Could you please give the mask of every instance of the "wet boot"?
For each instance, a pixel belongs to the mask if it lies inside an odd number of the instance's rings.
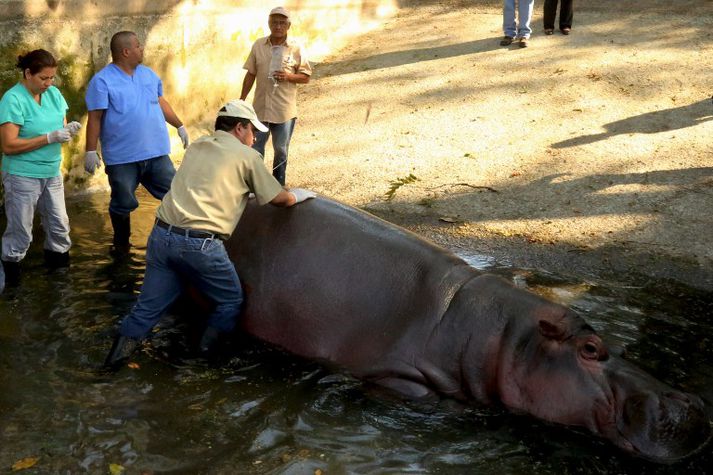
[[[130,245],[129,239],[130,235],[130,214],[123,215],[111,212],[109,212],[114,233],[113,240],[113,244],[109,254],[115,257],[120,257],[125,256],[129,253]]]
[[[62,268],[66,268],[70,266],[69,251],[62,253],[45,249],[44,254],[45,265],[51,270]]]
[[[215,355],[220,337],[220,332],[213,327],[208,326],[205,330],[200,340],[198,349],[201,356],[207,358],[211,358]]]
[[[6,261],[2,259],[2,264],[5,276],[5,287],[17,287],[20,282],[21,273],[20,266],[20,262]]]
[[[104,367],[112,371],[116,371],[122,367],[128,360],[133,353],[139,348],[141,341],[136,339],[120,335],[115,338],[115,339],[104,363]]]

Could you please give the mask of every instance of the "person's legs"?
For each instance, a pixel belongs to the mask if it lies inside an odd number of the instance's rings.
[[[544,0],[543,13],[543,26],[545,30],[554,30],[554,27],[556,15],[558,0]]]
[[[222,241],[215,239],[204,239],[196,242],[194,249],[186,249],[182,255],[181,273],[187,276],[190,283],[215,304],[215,308],[208,318],[207,325],[223,333],[233,331],[243,300],[243,294],[239,278],[234,266],[229,257]]]
[[[504,0],[503,7],[503,34],[508,37],[513,38],[516,36],[515,2],[517,0]]]
[[[265,151],[265,147],[270,134],[270,132],[262,132],[256,130],[255,137],[255,141],[252,148],[260,153],[264,158]],[[265,124],[268,125],[270,124]]]
[[[129,315],[124,318],[121,324],[119,334],[137,340],[145,338],[160,319],[163,313],[178,296],[182,287],[181,279],[172,265],[173,258],[181,252],[180,243],[176,246],[176,240],[185,239],[181,236],[171,233],[155,225],[148,239],[146,255],[146,269],[140,294],[136,303]]]
[[[168,155],[163,155],[145,161],[141,174],[139,178],[140,182],[149,192],[156,199],[161,200],[170,188],[172,180],[175,175],[175,168],[172,161]]]
[[[17,263],[24,258],[32,240],[32,227],[34,215],[38,200],[41,194],[41,184],[39,179],[18,176],[3,172],[2,176],[4,189],[5,207],[7,222],[6,229],[2,238],[2,247],[1,258],[3,262],[12,263]],[[10,264],[12,273],[16,267]],[[6,267],[5,271],[7,280],[8,269]]]
[[[534,7],[534,0],[518,0],[518,27],[517,36],[528,40],[532,31],[530,25]]]
[[[560,10],[559,25],[560,29],[571,29],[573,20],[573,0],[561,0]]]
[[[109,212],[121,215],[127,215],[138,207],[138,203],[135,194],[140,178],[140,162],[135,162],[131,163],[105,166],[111,191],[109,208]]]
[[[114,249],[121,253],[128,252],[129,247],[130,227],[130,212],[138,207],[138,202],[136,198],[135,193],[139,183],[140,173],[140,162],[116,165],[109,165],[105,167],[111,190],[111,195],[109,207],[109,211],[114,232],[113,241]]]
[[[66,210],[63,183],[63,178],[59,176],[41,180],[44,184],[43,189],[38,201],[38,210],[41,216],[42,223],[45,233],[45,242],[44,246],[46,263],[52,268],[65,267],[69,266],[69,256],[68,252],[71,246],[69,220]]]
[[[272,137],[272,141],[274,153],[273,164],[273,176],[279,181],[281,185],[285,185],[289,145],[295,126],[296,117],[281,124],[270,124],[269,126]]]

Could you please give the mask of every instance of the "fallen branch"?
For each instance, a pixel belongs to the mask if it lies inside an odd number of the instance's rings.
[[[429,188],[429,190],[433,190],[449,186],[451,187],[460,186],[464,186],[469,187],[475,189],[482,189],[496,193],[500,192],[492,187],[486,186],[472,185],[468,183],[455,183],[453,184],[448,184],[440,185],[435,187]]]

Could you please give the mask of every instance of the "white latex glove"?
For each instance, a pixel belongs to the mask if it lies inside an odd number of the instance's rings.
[[[177,130],[177,132],[182,142],[184,149],[185,149],[189,146],[190,140],[188,134],[184,126],[182,124]]]
[[[71,135],[72,136],[76,136],[81,128],[82,128],[82,126],[79,122],[75,121],[72,121],[65,126],[65,129],[68,130]]]
[[[58,129],[51,132],[47,134],[47,138],[48,144],[55,143],[61,143],[68,142],[71,138],[70,132],[65,128],[61,128],[63,129]]]
[[[101,159],[99,155],[96,151],[87,151],[85,154],[85,162],[84,167],[86,172],[90,174],[94,174],[95,170],[99,168],[101,163]]]
[[[315,198],[317,196],[316,193],[310,190],[301,188],[292,188],[288,190],[295,198],[297,204],[311,198]]]

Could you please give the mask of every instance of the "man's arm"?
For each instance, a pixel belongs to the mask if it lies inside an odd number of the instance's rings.
[[[182,122],[177,115],[168,102],[163,96],[159,96],[159,104],[165,119],[168,123],[175,127],[183,145],[183,148],[186,149],[190,143],[190,139],[186,130]]]
[[[291,188],[288,190],[283,190],[274,198],[269,203],[280,207],[289,207],[302,202],[317,197],[316,193],[310,190],[301,188]]]
[[[180,128],[183,124],[168,102],[163,96],[159,96],[158,100],[165,119],[168,123],[176,128]]]
[[[272,74],[274,78],[279,81],[285,81],[294,83],[299,84],[307,84],[310,80],[310,76],[304,73],[292,73],[281,71],[277,71]]]
[[[105,111],[102,109],[100,110],[96,110],[88,111],[88,116],[86,130],[86,151],[96,151],[101,128],[101,120]]]
[[[253,86],[256,76],[248,71],[246,72],[243,82],[241,94],[240,99],[245,100]]]
[[[270,204],[280,207],[289,207],[294,205],[297,201],[295,195],[283,189],[277,196],[270,201]]]

